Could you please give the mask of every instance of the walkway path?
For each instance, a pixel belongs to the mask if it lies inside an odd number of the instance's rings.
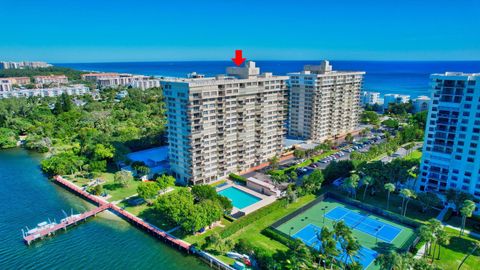
[[[443,221],[444,217],[447,212],[449,208],[450,207],[444,207],[439,213],[437,217],[436,218],[437,220],[442,221]]]
[[[470,236],[475,238],[480,239],[480,234],[475,232],[472,232],[466,229],[465,228],[464,233]],[[445,226],[449,228],[451,228],[460,232],[461,229],[457,227],[447,224],[444,223]]]
[[[418,251],[414,257],[417,259],[422,258],[423,258],[426,248],[426,244],[424,244]]]

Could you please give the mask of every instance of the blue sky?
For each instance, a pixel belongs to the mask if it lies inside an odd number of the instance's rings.
[[[234,49],[243,49],[246,56],[251,59],[271,60],[276,59],[295,60],[317,59],[350,60],[480,60],[480,0],[395,0],[297,0],[255,1],[251,0],[233,1],[198,1],[95,0],[70,1],[48,0],[0,0],[2,23],[0,34],[0,60],[42,60],[52,62],[152,61],[187,60],[227,60],[234,55]]]

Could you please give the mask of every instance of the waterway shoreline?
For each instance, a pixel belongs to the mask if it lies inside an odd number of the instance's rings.
[[[39,222],[48,217],[60,219],[62,209],[68,211],[71,207],[77,213],[90,209],[90,203],[79,198],[50,180],[42,174],[40,167],[40,161],[43,155],[20,148],[14,148],[0,151],[0,202],[9,207],[0,213],[0,233],[6,237],[0,244],[0,269],[83,269],[95,266],[96,269],[155,269],[159,264],[169,269],[209,269],[207,265],[193,256],[187,255],[158,242],[150,236],[138,230],[114,214],[106,213],[79,225],[65,233],[61,233],[45,241],[37,242],[28,247],[21,242],[21,228],[26,225],[30,226]]]

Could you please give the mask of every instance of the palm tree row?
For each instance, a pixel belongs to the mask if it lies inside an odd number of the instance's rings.
[[[431,256],[431,262],[433,262],[436,256],[436,260],[440,259],[441,253],[441,246],[449,245],[450,238],[449,234],[446,232],[444,227],[440,221],[436,219],[432,218],[426,223],[428,224],[422,225],[419,229],[419,235],[421,240],[425,242],[424,258],[428,258],[428,256]],[[435,253],[438,251],[438,254]]]

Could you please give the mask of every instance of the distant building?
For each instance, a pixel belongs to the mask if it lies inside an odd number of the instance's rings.
[[[11,91],[12,89],[12,85],[10,80],[6,79],[0,79],[0,92],[4,92]]]
[[[288,88],[289,86],[289,116],[288,131],[290,136],[305,139],[309,139],[315,142],[321,142],[344,135],[356,129],[359,121],[360,105],[360,94],[364,72],[352,71],[333,71],[331,66],[328,61],[323,61],[321,65],[315,66],[307,65],[302,72],[289,73]]]
[[[64,93],[71,95],[80,95],[89,94],[90,92],[89,88],[83,85],[73,85],[69,86],[66,86],[50,88],[32,89],[13,89],[10,91],[4,92],[0,92],[0,98],[11,98],[30,97],[34,96],[45,97],[53,97],[58,96]]]
[[[42,68],[51,67],[52,65],[45,62],[0,62],[0,69],[15,69],[34,68]]]
[[[391,94],[385,94],[384,97],[384,109],[388,109],[389,105],[392,104],[398,104],[407,103],[410,101],[410,97],[409,95]]]
[[[426,111],[429,109],[430,99],[429,97],[425,96],[420,96],[416,98],[412,101],[414,113],[417,113],[422,111]]]
[[[138,88],[143,90],[151,88],[160,87],[160,80],[158,79],[144,79],[140,80],[135,80],[130,83],[130,87],[131,86],[135,88]]]
[[[2,79],[9,80],[12,85],[26,85],[31,83],[30,77],[7,77]]]
[[[380,104],[381,102],[380,94],[379,92],[375,92],[364,91],[361,95],[361,104],[362,106]]]
[[[205,78],[167,78],[162,81],[167,108],[169,155],[171,169],[177,180],[184,183],[205,184],[224,178],[230,173],[243,171],[264,163],[274,156],[280,155],[282,148],[282,141],[285,134],[284,122],[286,117],[286,84],[287,76],[275,76],[270,73],[260,74],[260,69],[256,67],[254,62],[248,61],[245,66],[227,68],[227,75]]]
[[[432,101],[427,120],[419,178],[417,182],[417,189],[424,191],[446,192],[450,188],[469,193],[480,199],[480,73],[472,74],[447,72],[443,74],[431,74],[432,96]]]
[[[35,84],[41,84],[39,85],[48,84],[58,84],[56,85],[64,84],[68,83],[68,78],[64,75],[50,75],[46,76],[33,76]]]
[[[87,81],[95,82],[99,79],[104,78],[118,77],[120,75],[117,73],[88,73],[86,74],[82,74],[81,76],[82,80]]]
[[[111,73],[91,73],[87,74],[83,74],[81,79],[94,82],[100,87],[110,87],[125,86],[129,86],[142,89],[142,90],[155,87],[160,87],[160,79],[154,79],[148,76],[140,75],[125,74]]]

